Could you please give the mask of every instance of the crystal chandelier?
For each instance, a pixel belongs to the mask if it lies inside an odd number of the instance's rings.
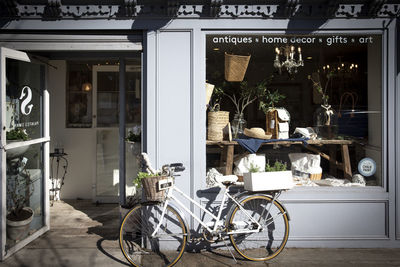
[[[295,47],[293,46],[286,45],[285,47],[277,48],[279,47],[275,47],[276,57],[274,61],[274,67],[278,69],[280,75],[282,72],[282,67],[286,68],[289,74],[293,74],[297,73],[297,68],[305,65],[302,59],[301,49],[302,48],[298,47],[298,61],[295,60]],[[286,59],[285,61],[281,62],[280,57],[280,55],[285,55]]]

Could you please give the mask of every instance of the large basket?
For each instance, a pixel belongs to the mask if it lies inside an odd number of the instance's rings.
[[[222,141],[224,138],[224,130],[227,126],[229,122],[229,112],[225,111],[218,111],[216,112],[209,112],[208,115],[208,131],[207,140],[214,141]]]
[[[245,56],[229,54],[225,52],[225,80],[232,82],[239,82],[243,81],[249,62],[251,55]]]
[[[164,201],[165,197],[165,193],[164,190],[160,191],[159,189],[158,191],[158,182],[161,180],[166,178],[166,176],[155,176],[153,177],[147,177],[142,179],[141,181],[144,194],[147,201]]]

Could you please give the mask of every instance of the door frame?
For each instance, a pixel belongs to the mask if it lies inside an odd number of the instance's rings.
[[[45,66],[45,87],[43,88],[42,113],[43,123],[42,127],[43,133],[43,137],[27,141],[12,143],[14,144],[7,144],[6,139],[6,132],[4,127],[6,120],[6,58],[14,59],[25,62],[32,62],[32,60],[27,53],[7,48],[0,47],[0,57],[1,61],[0,66],[0,86],[1,90],[0,95],[0,109],[2,130],[1,131],[1,151],[0,156],[1,168],[1,176],[0,191],[1,195],[0,199],[1,209],[1,240],[0,238],[1,252],[0,259],[3,260],[7,258],[46,232],[50,229],[50,212],[49,189],[49,148],[50,136],[49,125],[50,121],[49,106],[49,94],[47,88],[47,66]],[[43,209],[43,221],[44,225],[39,229],[6,251],[5,249],[6,243],[6,238],[7,192],[6,188],[7,184],[6,171],[6,150],[23,145],[41,144],[39,143],[43,143],[43,176],[42,185],[43,189],[42,194],[44,194],[42,199]]]
[[[114,129],[118,130],[121,126],[121,122],[114,126],[106,127],[97,127],[97,120],[98,119],[97,108],[98,93],[97,86],[97,72],[113,72],[120,73],[120,65],[94,65],[92,69],[92,109],[93,119],[92,123],[93,137],[93,163],[92,192],[92,201],[95,203],[118,203],[119,201],[121,192],[115,196],[98,196],[97,193],[97,131],[99,130]],[[125,74],[128,72],[137,72],[141,73],[142,69],[142,65],[125,65]],[[125,152],[118,151],[119,162],[126,160],[125,156]],[[121,108],[122,101],[119,98],[118,106],[119,110],[125,112],[125,108]],[[124,128],[126,128],[126,122],[122,122]],[[142,96],[142,84],[141,87],[141,94]],[[117,169],[121,172],[120,168]],[[118,92],[121,90],[118,88]],[[121,155],[124,157],[121,159]],[[121,147],[116,143],[117,146]],[[120,94],[117,95],[120,97]],[[118,175],[121,177],[121,174]],[[125,177],[125,174],[122,175]],[[121,179],[118,180],[121,182]],[[119,75],[119,79],[121,78]]]

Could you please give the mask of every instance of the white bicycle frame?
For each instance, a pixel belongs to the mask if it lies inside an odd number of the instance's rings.
[[[151,236],[154,237],[161,226],[164,217],[166,212],[167,207],[170,201],[173,200],[182,208],[187,212],[199,223],[208,231],[213,234],[218,232],[217,230],[219,225],[222,225],[222,219],[221,219],[223,207],[228,198],[231,199],[248,218],[253,223],[257,224],[257,229],[249,230],[234,230],[225,234],[242,233],[250,233],[259,232],[261,228],[261,224],[252,217],[242,206],[238,201],[229,194],[229,187],[226,187],[219,182],[218,185],[224,192],[223,198],[221,203],[219,207],[218,215],[216,216],[206,209],[193,199],[187,195],[175,186],[175,181],[172,186],[168,188],[168,192],[163,208],[161,216],[160,221]],[[215,220],[213,228],[210,228],[207,224],[203,222],[180,201],[172,193],[176,191],[207,214],[213,218],[209,221]]]

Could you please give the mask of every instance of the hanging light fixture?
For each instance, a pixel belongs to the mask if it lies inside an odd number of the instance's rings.
[[[295,55],[295,47],[293,46],[286,45],[285,47],[275,48],[276,56],[274,62],[274,67],[278,69],[280,75],[282,72],[282,68],[286,68],[289,74],[293,74],[297,73],[298,69],[298,67],[304,66],[304,62],[302,58],[301,49],[302,48],[298,47],[298,59],[296,62]],[[280,60],[281,55],[285,57],[285,60],[283,61]]]
[[[84,91],[88,92],[92,90],[92,84],[90,82],[86,82],[82,84],[82,91]]]
[[[343,56],[338,56],[338,61],[333,63],[322,66],[322,70],[325,74],[329,72],[337,76],[342,76],[347,77],[352,75],[358,72],[359,65],[353,62],[350,62],[342,61]]]

